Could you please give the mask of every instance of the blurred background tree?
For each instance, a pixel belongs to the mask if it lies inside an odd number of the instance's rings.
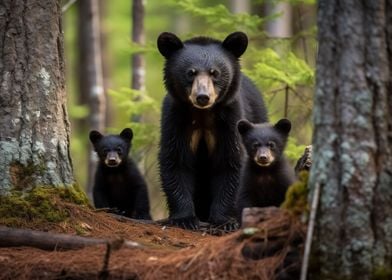
[[[157,164],[157,157],[160,111],[161,101],[165,94],[162,76],[163,60],[156,48],[156,38],[163,31],[175,32],[182,40],[198,35],[202,35],[224,39],[229,33],[239,30],[247,33],[249,40],[249,48],[242,58],[242,68],[262,91],[268,107],[271,123],[285,116],[292,121],[293,127],[286,154],[294,162],[300,155],[306,145],[311,143],[311,123],[312,95],[314,84],[314,66],[317,49],[315,20],[316,16],[315,0],[264,1],[260,0],[206,0],[160,1],[156,0],[112,1],[97,0],[99,25],[102,71],[106,110],[103,133],[118,133],[125,127],[131,127],[134,131],[132,155],[139,160],[148,183],[153,217],[158,219],[166,216],[165,200],[161,192]],[[75,177],[81,186],[88,187],[88,151],[90,147],[88,140],[88,132],[94,128],[86,124],[91,112],[86,96],[88,90],[80,85],[86,81],[81,72],[81,68],[91,66],[83,57],[84,44],[89,44],[87,37],[91,38],[91,34],[82,35],[91,14],[82,13],[82,1],[79,0],[65,9],[63,18],[66,42],[67,84],[69,109],[72,125],[71,151],[75,170]],[[134,20],[144,22],[144,32],[135,37]],[[141,13],[133,13],[135,5],[144,7],[144,17],[134,18]],[[132,60],[136,66],[137,71],[132,71]],[[64,0],[64,5],[70,3]]]

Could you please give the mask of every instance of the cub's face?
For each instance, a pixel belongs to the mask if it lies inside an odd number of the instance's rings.
[[[104,164],[109,167],[117,167],[127,158],[130,148],[133,135],[132,130],[126,127],[119,135],[113,135],[103,136],[100,132],[96,131],[91,131],[89,137],[94,147],[94,150],[97,152],[100,162]]]
[[[268,167],[281,158],[291,127],[290,121],[286,119],[282,119],[273,126],[268,124],[253,124],[245,120],[238,121],[237,128],[240,133],[249,158],[253,160],[259,167]]]
[[[247,38],[245,34],[240,32],[232,33],[222,42],[212,39],[203,37],[199,37],[183,42],[174,34],[165,32],[160,35],[158,39],[158,48],[162,55],[166,58],[166,62],[164,71],[166,87],[173,96],[184,102],[187,102],[199,109],[208,109],[221,100],[222,100],[234,82],[234,78],[238,77],[239,67],[238,59],[246,49],[247,45]]]

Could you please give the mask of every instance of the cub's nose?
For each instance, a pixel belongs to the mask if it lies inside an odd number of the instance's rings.
[[[263,162],[267,162],[268,160],[268,159],[267,155],[261,155],[258,157],[258,161]]]
[[[117,160],[114,158],[112,158],[108,160],[108,165],[112,166],[117,165]]]
[[[197,94],[196,100],[198,105],[201,106],[206,106],[208,103],[210,99],[210,97],[206,94],[199,94],[198,96]]]

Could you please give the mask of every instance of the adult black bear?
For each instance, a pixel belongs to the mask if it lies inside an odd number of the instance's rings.
[[[284,200],[287,189],[295,180],[294,169],[291,168],[283,153],[291,127],[291,122],[286,119],[282,119],[274,125],[266,124],[253,124],[246,120],[242,120],[238,122],[238,129],[242,137],[243,144],[247,152],[248,157],[243,167],[240,186],[237,196],[237,213],[239,218],[244,207],[256,207],[279,206]]]
[[[133,137],[133,133],[130,128],[126,128],[118,135],[111,135],[103,136],[99,131],[91,131],[89,137],[99,158],[99,161],[95,176],[95,180],[93,188],[93,194],[94,204],[96,208],[115,208],[117,212],[128,217],[139,219],[151,220],[147,186],[135,163],[128,156],[131,146],[131,141]]]
[[[196,229],[199,224],[199,220],[208,222],[214,226],[224,226],[225,231],[236,228],[234,205],[236,193],[239,185],[242,151],[236,125],[240,119],[245,118],[253,122],[267,122],[267,115],[264,103],[260,93],[248,78],[240,72],[239,57],[245,52],[248,42],[247,36],[241,32],[232,33],[222,42],[213,38],[197,37],[183,42],[174,34],[165,32],[160,35],[157,42],[159,51],[166,59],[164,70],[165,85],[168,92],[163,101],[161,124],[161,136],[159,156],[160,172],[163,190],[166,195],[171,223],[185,228]]]

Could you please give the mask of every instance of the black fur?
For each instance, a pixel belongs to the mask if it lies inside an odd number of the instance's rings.
[[[247,153],[247,158],[243,167],[242,172],[240,187],[237,197],[237,210],[238,218],[240,218],[242,209],[246,207],[256,207],[279,206],[284,200],[287,189],[295,180],[294,170],[290,166],[283,153],[291,127],[291,123],[287,119],[283,119],[273,126],[268,124],[253,124],[245,120],[241,120],[238,124],[238,129],[242,137],[242,141]],[[263,154],[259,151],[268,151],[274,159],[265,166],[262,164],[267,164],[260,160],[257,155]]]
[[[239,57],[246,50],[247,38],[244,33],[238,32],[231,34],[222,42],[214,39],[203,37],[197,37],[183,42],[173,34],[165,32],[158,37],[158,49],[166,59],[164,70],[164,79],[166,88],[168,92],[163,101],[161,122],[161,136],[159,156],[160,172],[163,190],[166,195],[172,223],[187,228],[198,228],[198,220],[207,221],[216,226],[225,224],[227,229],[232,229],[237,225],[232,220],[235,215],[234,207],[235,197],[239,184],[241,161],[243,154],[236,126],[239,119],[246,118],[254,122],[263,122],[267,121],[266,109],[260,93],[248,78],[240,72]],[[199,109],[193,106],[188,97],[191,91],[192,83],[192,78],[186,75],[190,69],[195,69],[199,72],[206,73],[212,68],[217,70],[220,75],[212,77],[215,90],[218,96],[213,106],[208,109]],[[195,153],[190,147],[191,138],[195,130],[204,131]],[[213,149],[209,148],[206,138],[207,131],[214,135],[215,145]]]
[[[147,186],[135,163],[128,156],[131,146],[131,142],[133,134],[131,129],[127,128],[118,135],[111,135],[103,136],[99,131],[91,131],[89,136],[94,148],[98,155],[99,161],[95,176],[95,180],[93,188],[93,194],[94,204],[96,208],[113,208],[118,213],[131,218],[151,220]]]

